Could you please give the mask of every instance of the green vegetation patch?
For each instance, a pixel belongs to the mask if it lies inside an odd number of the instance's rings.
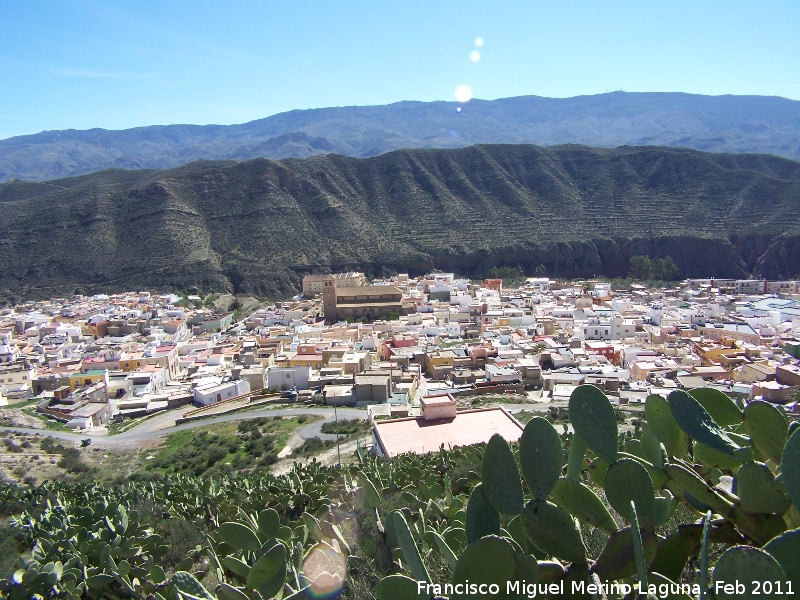
[[[146,469],[169,473],[180,473],[198,475],[209,475],[256,467],[268,467],[277,461],[277,455],[285,446],[292,432],[302,424],[319,417],[303,415],[296,417],[262,417],[231,423],[215,424],[171,434],[166,440],[163,446],[148,464]]]
[[[351,435],[366,432],[370,430],[370,425],[365,419],[351,419],[349,420],[341,420],[322,424],[321,429],[322,433],[330,434]]]

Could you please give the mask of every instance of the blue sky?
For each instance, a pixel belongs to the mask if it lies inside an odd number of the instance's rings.
[[[297,108],[382,104],[405,100],[455,100],[455,89],[467,85],[475,98],[491,99],[522,95],[565,97],[616,91],[677,91],[706,94],[758,94],[800,99],[800,1],[782,1],[556,1],[448,0],[356,1],[228,1],[0,0],[0,138],[53,129],[124,128],[155,124],[188,123],[240,123]]]

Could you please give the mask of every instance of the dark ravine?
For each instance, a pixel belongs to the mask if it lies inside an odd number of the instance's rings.
[[[456,102],[402,102],[381,106],[352,106],[290,111],[243,124],[229,125],[157,125],[117,131],[104,129],[49,131],[0,140],[0,181],[15,179],[39,181],[108,169],[169,168],[197,160],[272,158],[303,158],[329,152],[355,157],[369,157],[404,148],[456,148],[485,143],[536,144],[546,146],[573,143],[604,147],[653,145],[692,148],[709,152],[764,153],[800,160],[800,102],[783,98],[756,96],[708,96],[680,93],[611,93],[569,98],[516,97],[493,100],[473,100],[456,112]]]
[[[767,155],[710,154],[692,150],[645,147],[602,149],[571,145],[546,148],[526,145],[491,145],[452,150],[403,150],[363,160],[328,154],[308,159],[196,162],[166,171],[110,171],[41,183],[12,182],[0,185],[0,294],[6,300],[147,287],[168,290],[192,288],[283,297],[297,293],[305,273],[358,269],[376,277],[405,270],[415,275],[439,268],[472,277],[484,277],[493,267],[512,266],[527,274],[571,277],[626,276],[631,255],[672,256],[684,276],[788,278],[800,274],[800,163]]]

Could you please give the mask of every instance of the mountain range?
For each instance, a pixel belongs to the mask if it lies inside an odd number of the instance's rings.
[[[328,153],[364,158],[407,148],[455,148],[488,143],[535,144],[545,146],[575,143],[603,147],[653,145],[732,153],[766,153],[800,160],[800,102],[777,97],[743,96],[707,96],[678,93],[614,93],[559,99],[530,96],[485,101],[476,99],[462,105],[450,102],[402,102],[383,106],[345,107],[290,111],[239,125],[173,125],[141,127],[118,131],[99,129],[50,131],[0,140],[0,182],[14,179],[37,181],[88,173],[109,168],[134,169],[169,168],[197,160],[272,158],[302,158]]]
[[[296,293],[306,273],[357,269],[374,276],[406,270],[413,275],[440,268],[476,278],[487,275],[494,267],[511,267],[529,275],[539,273],[557,277],[625,276],[631,256],[672,257],[684,276],[785,278],[800,275],[800,162],[768,155],[707,153],[688,149],[652,147],[592,148],[583,146],[480,145],[450,150],[400,150],[361,160],[330,153],[305,159],[194,162],[169,170],[112,170],[40,183],[16,181],[0,184],[0,298],[17,299],[145,287],[167,290],[194,288],[206,291],[228,291],[281,298]]]

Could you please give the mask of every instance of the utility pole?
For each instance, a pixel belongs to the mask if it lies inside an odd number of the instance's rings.
[[[341,459],[339,441],[338,418],[337,404],[338,403],[334,402],[335,417],[336,427],[336,440],[337,448],[338,466],[342,467],[341,466]]]

